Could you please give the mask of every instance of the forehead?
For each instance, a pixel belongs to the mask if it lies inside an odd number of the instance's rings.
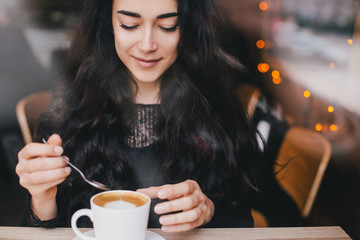
[[[177,0],[114,0],[113,3],[113,12],[119,11],[120,10],[124,10],[133,12],[138,13],[142,16],[146,17],[147,16],[156,16],[160,14],[168,13],[173,12],[177,12]]]

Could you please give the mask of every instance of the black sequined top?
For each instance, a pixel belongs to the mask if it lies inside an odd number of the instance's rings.
[[[146,147],[156,142],[159,138],[156,132],[155,126],[157,125],[159,116],[159,105],[152,105],[136,104],[137,112],[137,116],[136,120],[133,125],[127,138],[128,140],[128,146],[135,148],[139,148]]]

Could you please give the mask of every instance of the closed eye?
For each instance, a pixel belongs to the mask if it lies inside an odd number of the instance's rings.
[[[138,25],[130,26],[123,24],[121,24],[120,27],[124,28],[122,29],[130,30],[134,29],[138,27]]]
[[[175,27],[160,27],[162,26],[158,27],[163,30],[168,32],[172,32],[176,31],[176,30],[178,26],[178,25],[173,26]]]

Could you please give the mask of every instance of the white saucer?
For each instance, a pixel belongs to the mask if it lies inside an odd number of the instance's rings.
[[[146,240],[165,240],[165,238],[164,238],[160,235],[154,232],[147,230],[146,235]],[[91,231],[84,232],[85,235],[93,237],[95,236],[94,234],[94,230],[89,230]],[[73,240],[82,240],[81,238],[77,236],[78,237],[73,238]]]

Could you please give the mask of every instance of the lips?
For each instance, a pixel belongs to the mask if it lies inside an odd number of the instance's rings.
[[[138,58],[134,57],[134,58],[138,64],[139,65],[144,68],[150,68],[155,66],[161,59],[162,58],[158,59],[146,59]]]

